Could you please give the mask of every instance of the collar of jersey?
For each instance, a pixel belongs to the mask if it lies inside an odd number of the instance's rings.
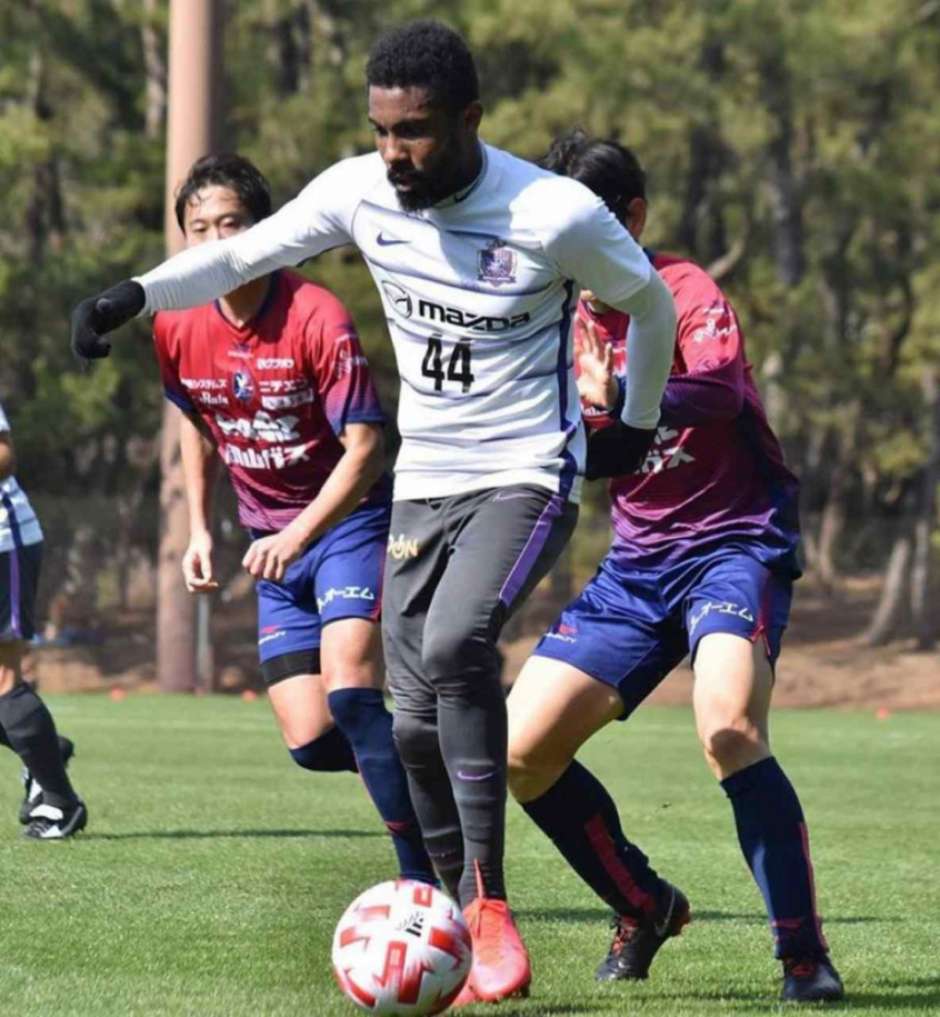
[[[464,202],[476,190],[486,174],[488,166],[488,159],[485,145],[478,142],[481,158],[481,168],[479,173],[469,185],[436,203],[432,208],[437,209],[449,207]]]
[[[258,325],[271,306],[280,282],[280,273],[278,269],[269,274],[270,282],[267,292],[261,304],[251,318],[242,325],[237,325],[228,318],[223,311],[219,298],[213,301],[214,309],[227,328],[240,337],[240,341],[247,341],[256,331]]]

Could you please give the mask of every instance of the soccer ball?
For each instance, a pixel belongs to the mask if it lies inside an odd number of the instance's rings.
[[[470,971],[472,952],[469,930],[457,904],[442,892],[427,884],[403,880],[384,882],[365,891],[349,905],[335,929],[332,948],[332,961],[335,977],[346,996],[364,1010],[388,1017],[423,1017],[444,1011],[459,993]]]

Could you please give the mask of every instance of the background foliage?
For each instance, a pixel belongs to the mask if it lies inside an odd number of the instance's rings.
[[[650,173],[652,206],[648,243],[690,255],[717,275],[739,309],[769,412],[803,481],[808,563],[822,582],[836,589],[844,571],[885,569],[885,593],[870,634],[873,642],[907,632],[930,646],[938,624],[929,609],[940,475],[940,219],[940,2],[931,0],[795,0],[785,5],[752,0],[457,0],[446,5],[405,0],[243,0],[229,4],[225,36],[226,147],[251,155],[268,175],[281,202],[334,159],[371,148],[362,84],[367,47],[381,26],[417,15],[438,15],[465,33],[478,57],[486,109],[484,137],[525,157],[539,157],[555,134],[577,124],[634,146]],[[0,185],[6,201],[0,228],[0,397],[13,419],[24,485],[37,497],[63,563],[82,545],[102,572],[126,570],[129,554],[154,554],[160,396],[145,326],[123,332],[116,355],[90,372],[80,371],[67,352],[67,315],[74,301],[161,258],[166,4],[157,0],[29,0],[0,10]],[[308,271],[337,290],[357,317],[389,408],[398,390],[378,299],[357,256],[341,252],[321,258]],[[576,574],[589,570],[603,547],[602,494],[595,491],[573,551]]]

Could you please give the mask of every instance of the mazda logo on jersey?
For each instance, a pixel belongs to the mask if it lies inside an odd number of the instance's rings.
[[[251,400],[254,395],[254,384],[252,376],[248,372],[242,371],[236,371],[232,377],[232,388],[234,396],[239,400],[243,402],[247,402]]]
[[[394,283],[387,281],[382,281],[382,288],[386,296],[393,305],[398,313],[407,318],[411,318],[413,311],[413,302],[411,297],[404,288]]]

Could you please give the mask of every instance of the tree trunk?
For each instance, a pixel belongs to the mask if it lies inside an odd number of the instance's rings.
[[[867,645],[873,647],[884,645],[898,636],[898,625],[907,601],[907,593],[909,589],[909,574],[913,543],[909,525],[905,519],[893,546],[886,570],[880,599],[869,627],[863,638]]]
[[[940,620],[936,606],[931,604],[931,583],[934,561],[933,538],[937,531],[937,489],[940,484],[940,382],[936,368],[926,368],[922,379],[928,430],[927,439],[928,459],[925,465],[914,532],[911,578],[911,602],[914,628],[919,650],[930,650],[934,645],[940,631]]]
[[[848,507],[847,503],[860,436],[859,432],[861,409],[857,401],[846,409],[846,425],[838,436],[835,449],[836,460],[829,479],[827,495],[821,514],[818,540],[816,546],[816,571],[821,582],[827,590],[832,591],[837,587],[840,579],[837,562],[838,548],[844,531]]]
[[[791,151],[794,129],[792,82],[782,46],[773,48],[760,62],[759,69],[763,102],[773,124],[773,132],[767,148],[770,164],[769,182],[773,216],[773,246],[778,278],[787,288],[798,286],[806,269],[801,188],[793,168]]]
[[[167,137],[166,241],[168,253],[174,253],[180,244],[173,211],[173,193],[193,161],[216,146],[221,42],[219,0],[172,0],[170,11],[169,114]],[[193,598],[185,589],[179,564],[188,542],[188,516],[179,445],[179,412],[167,403],[164,408],[161,442],[161,526],[158,562],[157,651],[158,682],[163,691],[191,691],[197,686],[196,655],[196,616]]]
[[[144,19],[141,26],[141,39],[146,81],[145,133],[149,139],[159,138],[166,122],[167,98],[167,73],[163,50],[165,41],[157,23],[157,15],[161,0],[144,0]]]

